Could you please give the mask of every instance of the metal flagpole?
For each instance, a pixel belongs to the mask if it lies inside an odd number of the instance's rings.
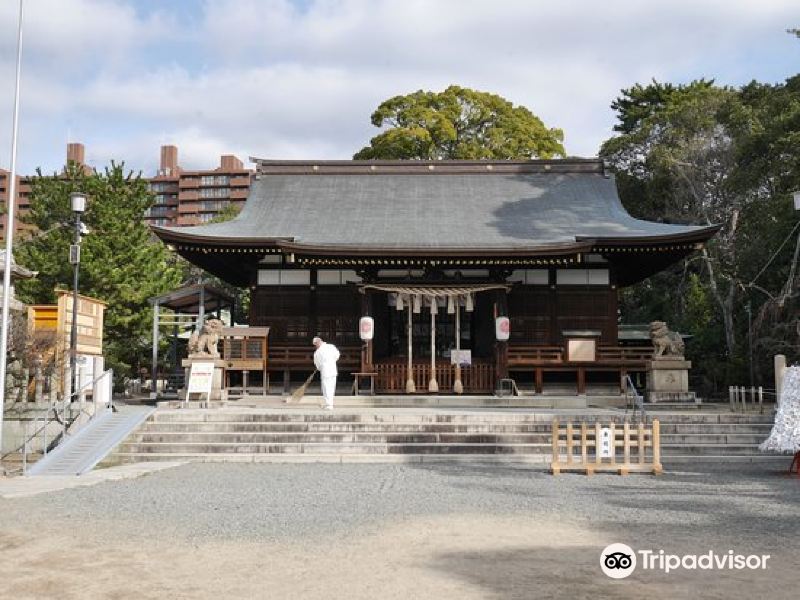
[[[6,247],[3,282],[2,329],[0,333],[0,451],[2,447],[2,434],[5,398],[8,338],[10,326],[9,311],[10,304],[11,278],[15,209],[17,188],[16,183],[16,164],[19,109],[20,81],[22,46],[23,0],[19,0],[18,32],[17,39],[17,57],[12,132],[10,176],[10,181],[8,191],[6,228]]]

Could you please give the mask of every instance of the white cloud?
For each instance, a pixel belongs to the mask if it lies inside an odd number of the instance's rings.
[[[451,82],[496,93],[532,109],[548,126],[564,128],[570,154],[593,155],[614,124],[609,105],[621,88],[653,78],[682,82],[698,76],[723,77],[725,83],[740,83],[753,78],[777,80],[795,73],[800,44],[783,30],[798,25],[795,0],[680,0],[644,2],[629,0],[555,2],[452,0],[320,0],[316,2],[233,0],[152,4],[150,12],[133,2],[105,0],[27,0],[22,136],[28,136],[20,160],[27,171],[46,160],[61,160],[66,136],[86,142],[88,156],[102,165],[109,159],[124,157],[131,166],[155,169],[160,143],[176,143],[187,168],[213,167],[221,153],[292,158],[347,158],[378,132],[369,123],[369,115],[383,98],[420,89],[441,90]],[[10,82],[13,70],[14,1],[0,4],[0,77]],[[9,93],[0,98],[0,164],[6,164],[7,118],[11,101]],[[204,11],[188,20],[187,10]]]

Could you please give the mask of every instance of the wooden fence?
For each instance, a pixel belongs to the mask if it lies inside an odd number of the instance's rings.
[[[376,388],[379,393],[405,393],[408,367],[405,362],[393,361],[375,363],[372,368],[377,374]],[[490,363],[477,361],[472,364],[461,368],[461,377],[464,391],[468,393],[490,393],[494,388],[494,368]],[[440,361],[436,363],[436,377],[439,389],[443,393],[450,393],[453,387],[455,372],[455,367],[449,363]],[[430,363],[418,361],[412,364],[412,373],[416,388],[421,393],[427,393],[430,370]]]
[[[612,422],[605,425],[598,422],[593,424],[581,423],[577,426],[570,423],[560,424],[557,418],[552,421],[552,455],[551,472],[556,475],[565,470],[584,471],[588,476],[597,471],[614,471],[626,476],[629,472],[648,472],[658,475],[663,472],[660,454],[660,438],[659,421],[655,418],[650,425],[643,424],[633,425],[626,422],[620,426]]]

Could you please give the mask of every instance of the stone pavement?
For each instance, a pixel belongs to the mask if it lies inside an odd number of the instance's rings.
[[[102,469],[97,469],[81,476],[28,476],[0,478],[0,498],[8,498],[25,497],[77,487],[90,486],[106,481],[136,478],[146,474],[185,464],[181,461],[173,461],[171,462],[143,462]]]

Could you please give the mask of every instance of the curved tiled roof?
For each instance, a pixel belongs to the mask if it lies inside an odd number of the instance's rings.
[[[705,241],[717,230],[717,226],[691,226],[656,223],[633,218],[621,205],[614,180],[597,168],[579,170],[498,172],[453,171],[433,173],[407,172],[311,172],[262,174],[254,183],[243,211],[233,220],[223,223],[181,228],[154,228],[161,239],[197,243],[254,243],[279,241],[297,247],[351,251],[381,248],[393,252],[408,250],[430,250],[437,253],[460,249],[517,251],[574,247],[582,242],[599,243]],[[600,161],[582,161],[579,165],[598,165]]]

